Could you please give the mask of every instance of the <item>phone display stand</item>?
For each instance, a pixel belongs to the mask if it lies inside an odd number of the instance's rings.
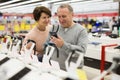
[[[25,51],[21,51],[21,58],[23,58],[22,61],[23,59],[25,63],[29,63],[38,62],[38,59],[36,54],[33,54],[34,49],[35,45],[35,43],[34,42],[30,40],[31,44],[31,47],[28,49],[27,50],[27,45],[30,43],[28,42],[23,46],[24,50]]]
[[[0,78],[3,77],[2,80],[9,80],[10,76],[11,77],[21,70],[25,67],[24,63],[16,59],[11,59],[5,62],[5,63],[0,66],[0,76],[1,74]]]
[[[43,63],[48,64],[50,66],[54,67],[56,69],[60,69],[59,63],[57,61],[51,60],[51,58],[54,52],[55,48],[53,46],[49,45],[47,45],[44,56],[43,57]]]
[[[8,52],[9,57],[11,57],[15,58],[20,57],[20,54],[19,53],[21,45],[19,45],[23,42],[17,38],[13,40],[12,43],[9,48],[9,54]]]
[[[1,43],[1,47],[2,45],[0,52],[4,54],[8,54],[9,52],[8,44],[9,46],[11,44],[11,40],[9,36],[5,37],[4,37],[2,42]]]
[[[72,62],[70,59],[73,57],[73,53],[71,52],[65,62],[66,69],[68,73],[70,78],[77,79],[78,79],[78,76],[76,74],[76,69],[81,65],[83,61],[84,53],[78,52],[80,51],[74,51],[76,52],[74,54],[78,54],[79,55],[77,60],[75,61],[77,62]],[[73,74],[74,72],[74,76]]]

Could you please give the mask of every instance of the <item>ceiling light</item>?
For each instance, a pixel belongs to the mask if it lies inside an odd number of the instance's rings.
[[[3,2],[5,3],[0,3],[0,6],[8,4],[19,1],[21,0],[12,0],[14,1]]]
[[[15,4],[8,5],[6,6],[0,7],[0,9],[6,8],[19,6],[25,4],[34,2],[39,1],[43,1],[41,0],[32,0],[30,1],[22,2]]]

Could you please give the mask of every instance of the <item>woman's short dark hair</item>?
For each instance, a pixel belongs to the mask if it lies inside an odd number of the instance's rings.
[[[51,11],[47,8],[44,6],[38,6],[40,7],[36,7],[33,12],[33,16],[36,22],[37,21],[38,21],[41,16],[42,13],[44,13],[50,16],[51,18]]]

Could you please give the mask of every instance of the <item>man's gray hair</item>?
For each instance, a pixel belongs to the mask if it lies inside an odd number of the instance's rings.
[[[69,8],[67,9],[71,12],[73,12],[73,8],[68,4],[62,4],[57,8]]]

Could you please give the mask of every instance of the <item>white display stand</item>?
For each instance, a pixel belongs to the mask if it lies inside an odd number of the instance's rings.
[[[83,58],[84,58],[84,53],[82,53],[78,51],[75,51],[75,53],[73,54],[72,52],[69,54],[68,58],[66,59],[66,61],[65,61],[66,70],[67,70],[68,74],[69,77],[70,77],[77,80],[79,80],[77,74],[76,74],[76,70],[80,66],[80,64],[82,64],[83,61]],[[72,54],[74,55],[74,54],[78,54],[78,59],[76,60],[76,63],[75,62],[70,61],[70,58],[72,58],[73,57]],[[70,62],[69,61],[70,61]]]
[[[28,44],[27,42],[24,46],[23,44],[23,50],[21,52],[21,57],[18,58],[22,60],[27,64],[30,63],[35,63],[39,62],[36,54],[33,54],[34,46],[35,48],[35,43],[31,42],[31,46],[29,50],[27,47],[27,43]]]
[[[7,57],[8,58],[10,59],[0,65],[0,80],[2,79],[3,80],[7,80],[14,77],[15,76],[23,70],[25,69],[23,68],[29,68],[31,71],[21,77],[20,80],[62,80],[68,77],[70,78],[77,79],[78,79],[78,77],[76,73],[76,69],[80,64],[83,59],[83,57],[84,55],[79,52],[76,51],[75,54],[79,54],[79,56],[76,62],[77,63],[70,62],[70,66],[69,66],[67,61],[68,61],[71,55],[71,53],[69,56],[66,61],[67,68],[67,72],[62,70],[60,70],[60,67],[58,62],[56,61],[51,60],[51,58],[55,49],[53,46],[48,45],[46,49],[46,52],[43,57],[43,61],[42,63],[38,61],[38,60],[37,56],[33,54],[33,49],[35,45],[35,43],[32,43],[31,47],[29,48],[31,49],[27,49],[27,44],[23,46],[24,50],[25,51],[21,51],[21,54],[18,54],[18,49],[21,42],[18,39],[18,43],[10,48],[12,48],[13,49],[9,49],[7,50],[12,50],[8,52],[10,53],[4,54],[0,53],[0,61]],[[48,63],[51,62],[51,65]],[[4,53],[4,51],[2,52]],[[48,53],[49,51],[49,55]],[[46,77],[47,75],[47,79]],[[75,73],[72,73],[73,72]],[[73,74],[75,75],[72,75]]]
[[[43,62],[42,63],[47,65],[50,66],[54,67],[56,69],[60,69],[59,63],[57,61],[51,60],[51,58],[55,49],[53,46],[48,45],[46,48],[45,53],[43,57]],[[48,53],[49,53],[49,54],[48,55]]]
[[[5,80],[7,80],[21,70],[25,67],[24,63],[16,59],[10,59],[10,60],[6,62],[0,66],[0,76],[1,74],[0,79]]]

